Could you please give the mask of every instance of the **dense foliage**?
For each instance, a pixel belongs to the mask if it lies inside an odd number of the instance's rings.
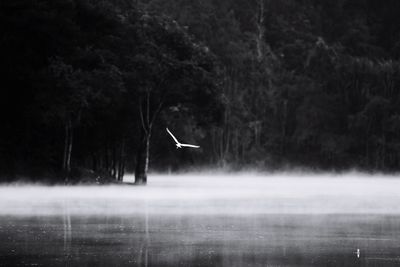
[[[186,0],[172,1],[150,0],[133,1],[115,0],[13,0],[0,3],[0,44],[2,83],[0,94],[1,117],[0,148],[0,173],[6,180],[21,176],[36,177],[107,177],[120,180],[125,171],[136,172],[136,176],[145,183],[149,154],[151,168],[164,170],[190,166],[220,166],[273,168],[296,165],[327,169],[344,169],[354,167],[370,170],[398,170],[400,166],[400,19],[400,2],[389,0],[383,4],[373,0],[318,1],[314,0]],[[201,144],[201,150],[177,150],[165,132],[166,125],[184,141]]]
[[[168,110],[186,110],[181,114],[188,117],[192,123],[188,131],[200,128],[202,124],[212,122],[212,115],[217,113],[218,92],[214,57],[206,48],[198,44],[177,22],[162,15],[143,11],[128,2],[106,1],[83,1],[55,0],[32,1],[20,0],[1,3],[2,37],[1,44],[2,72],[4,79],[1,98],[2,118],[0,161],[2,175],[10,178],[18,176],[58,177],[62,180],[83,177],[91,179],[107,178],[121,180],[126,168],[131,171],[135,166],[140,182],[146,183],[147,165],[151,133],[165,134],[165,126],[169,124],[173,113]],[[200,118],[192,114],[202,113]]]
[[[398,170],[400,166],[399,104],[400,96],[400,17],[400,3],[396,1],[354,0],[327,1],[309,0],[228,0],[214,1],[210,0],[176,1],[146,0],[141,4],[144,9],[167,13],[211,48],[221,62],[223,99],[225,106],[222,124],[211,129],[208,133],[213,147],[213,161],[233,166],[256,165],[262,168],[269,167],[300,166],[325,169],[339,169],[360,168],[366,170]]]

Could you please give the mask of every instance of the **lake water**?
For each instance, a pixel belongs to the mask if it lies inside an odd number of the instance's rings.
[[[354,173],[341,176],[280,174],[202,175],[185,175],[173,176],[151,175],[147,186],[75,186],[69,187],[13,184],[0,186],[0,266],[323,266],[400,266],[400,178],[384,176],[368,176]]]

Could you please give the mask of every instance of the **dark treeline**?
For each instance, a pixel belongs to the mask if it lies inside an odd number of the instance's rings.
[[[1,2],[1,58],[3,83],[1,101],[2,130],[0,140],[0,169],[3,176],[10,179],[21,176],[36,177],[58,177],[62,180],[74,178],[96,178],[121,180],[126,170],[135,172],[138,183],[145,183],[149,157],[150,136],[157,140],[160,135],[165,139],[165,125],[172,127],[186,119],[190,121],[178,133],[190,132],[216,121],[213,115],[219,112],[215,57],[203,46],[199,44],[176,22],[163,15],[141,11],[132,1],[62,0],[18,0]],[[160,145],[158,149],[166,156],[171,147]],[[179,113],[181,121],[174,119],[175,113]]]
[[[400,19],[400,2],[389,0],[382,4],[377,1],[359,0],[326,1],[310,0],[185,0],[173,1],[151,0],[13,0],[0,3],[1,96],[0,175],[6,180],[22,177],[71,179],[77,178],[121,180],[125,172],[135,172],[138,182],[145,183],[149,159],[152,169],[173,170],[189,166],[218,166],[276,168],[291,165],[327,169],[345,169],[354,167],[369,170],[398,170],[400,165]],[[181,140],[202,145],[200,150],[176,150],[164,127],[169,127]]]
[[[398,170],[400,161],[400,108],[399,104],[400,82],[400,3],[396,1],[354,0],[327,1],[309,0],[214,0],[173,1],[148,0],[141,4],[143,9],[167,13],[207,45],[217,56],[222,66],[222,100],[225,107],[221,124],[209,130],[210,141],[213,145],[213,161],[222,164],[244,165],[249,164],[262,167],[302,166],[325,169],[337,169],[360,168],[366,170]]]

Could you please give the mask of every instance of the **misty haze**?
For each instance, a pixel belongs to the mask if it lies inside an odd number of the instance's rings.
[[[400,211],[398,191],[400,180],[393,176],[373,176],[356,173],[342,175],[274,174],[241,173],[233,175],[215,174],[152,175],[147,186],[137,187],[116,185],[106,186],[54,186],[11,184],[0,187],[0,238],[7,241],[0,245],[0,262],[5,266],[13,265],[60,266],[90,265],[103,266],[336,266],[394,266],[400,264],[400,232],[399,223]],[[135,178],[127,176],[126,181]],[[358,248],[361,255],[355,254]]]
[[[400,62],[400,0],[342,0],[338,1],[298,0],[4,0],[0,5],[0,266],[224,266],[400,266]]]

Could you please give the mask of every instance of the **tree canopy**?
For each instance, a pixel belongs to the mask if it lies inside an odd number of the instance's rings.
[[[157,116],[168,108],[185,109],[192,115],[191,119],[194,123],[198,117],[195,110],[203,110],[204,114],[198,119],[199,123],[216,108],[206,109],[218,100],[217,74],[212,54],[175,21],[161,14],[150,13],[131,5],[114,1],[60,1],[20,1],[2,4],[2,15],[5,37],[1,45],[5,58],[3,69],[6,74],[4,111],[11,115],[2,114],[6,118],[1,140],[9,144],[2,146],[1,158],[12,163],[2,170],[14,175],[32,175],[35,168],[38,176],[62,173],[67,176],[90,175],[122,179],[125,168],[131,169],[137,164],[134,154],[140,154],[143,132],[149,133],[154,124],[166,125],[168,114]],[[196,122],[193,127],[200,127]]]
[[[0,134],[0,174],[5,180],[21,176],[36,177],[83,177],[121,180],[125,172],[133,172],[145,183],[148,163],[152,169],[171,170],[193,166],[216,166],[274,168],[297,166],[326,169],[398,170],[400,161],[400,112],[399,108],[400,64],[399,1],[391,0],[383,5],[374,0],[345,0],[332,2],[312,0],[210,0],[176,1],[142,0],[135,1],[121,0],[96,1],[92,0],[17,0],[0,3],[0,45],[2,84],[0,99],[2,130]],[[167,125],[185,141],[199,143],[203,147],[198,151],[175,150],[164,130]]]

